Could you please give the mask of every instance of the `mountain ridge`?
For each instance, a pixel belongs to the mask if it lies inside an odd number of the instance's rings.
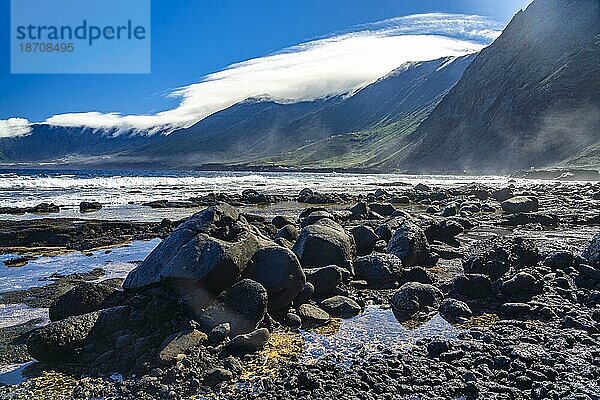
[[[536,0],[524,11],[517,14],[494,43],[481,51],[456,85],[424,121],[408,140],[414,144],[411,152],[390,163],[386,167],[424,171],[453,171],[472,170],[480,172],[501,172],[532,167],[546,167],[563,163],[570,157],[586,149],[597,140],[600,127],[600,40],[600,2],[593,0]]]
[[[146,138],[130,134],[112,137],[87,129],[36,126],[28,137],[0,139],[0,160],[35,162],[50,160],[75,159],[71,164],[87,168],[208,168],[263,168],[369,170],[420,173],[505,173],[532,168],[600,168],[600,0],[534,0],[525,10],[517,13],[498,38],[481,52],[460,57],[444,57],[436,60],[406,63],[368,85],[354,92],[311,101],[295,102],[276,101],[267,96],[254,96],[211,115],[190,127]]]
[[[467,55],[460,57],[445,57],[432,61],[406,63],[372,83],[349,95],[333,96],[313,101],[291,103],[279,102],[264,96],[247,99],[209,116],[188,128],[176,130],[168,135],[153,135],[145,141],[130,135],[111,137],[92,130],[81,129],[91,144],[84,144],[77,155],[76,140],[59,149],[53,147],[43,150],[41,145],[34,140],[45,132],[41,127],[36,128],[30,137],[14,138],[12,149],[20,148],[19,143],[27,143],[28,152],[14,151],[16,161],[28,161],[42,158],[50,160],[51,150],[58,157],[68,157],[81,167],[115,167],[120,164],[127,168],[197,168],[206,165],[270,165],[269,158],[300,151],[327,142],[329,147],[338,146],[330,140],[339,136],[353,144],[352,135],[368,135],[369,131],[402,124],[398,132],[421,121],[424,115],[458,80],[475,55]],[[58,132],[62,129],[68,133],[67,137],[76,136],[77,128],[44,127],[46,132]],[[386,141],[381,134],[369,137],[368,142]],[[353,165],[350,161],[344,168],[367,168],[367,165]],[[339,148],[345,152],[355,150],[345,145]],[[327,162],[316,157],[316,162]],[[392,131],[388,138],[395,137]]]

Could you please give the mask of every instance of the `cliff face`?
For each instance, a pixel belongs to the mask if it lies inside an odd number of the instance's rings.
[[[524,11],[517,14],[498,39],[476,57],[457,84],[414,132],[401,145],[411,144],[411,150],[390,162],[387,166],[422,171],[454,171],[503,172],[521,168],[548,166],[562,162],[582,152],[587,152],[600,139],[600,0],[536,0]]]

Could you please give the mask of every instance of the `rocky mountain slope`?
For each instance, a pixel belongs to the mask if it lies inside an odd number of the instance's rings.
[[[198,166],[212,163],[246,165],[288,165],[296,167],[363,166],[371,163],[372,151],[380,152],[382,148],[391,149],[394,134],[417,124],[460,78],[475,55],[461,57],[448,57],[426,62],[408,63],[354,94],[309,102],[282,104],[267,100],[249,100],[213,115],[188,128],[171,134],[160,143],[137,148],[120,156],[138,160],[148,157],[165,165]],[[390,135],[371,135],[369,131],[389,127],[397,124],[398,129],[388,129]]]
[[[458,83],[423,122],[415,132],[398,145],[409,147],[394,160],[388,163],[386,167],[426,171],[456,171],[499,172],[531,167],[541,167],[574,162],[581,166],[586,165],[598,167],[597,152],[600,134],[600,3],[596,0],[536,0],[523,12],[518,13],[496,41],[477,56]]]
[[[339,128],[332,131],[333,135],[288,153],[261,160],[263,164],[282,165],[294,167],[307,168],[316,165],[326,168],[378,169],[398,151],[396,144],[413,131],[428,114],[458,81],[476,55],[469,55],[462,57],[449,57],[431,61],[404,65],[345,101],[321,112],[320,116],[326,115],[330,120],[340,120],[331,126]],[[343,118],[350,118],[351,124],[344,125]],[[362,124],[356,120],[362,116]]]
[[[313,101],[294,103],[280,103],[267,98],[252,98],[209,116],[189,128],[176,131],[166,136],[158,135],[142,137],[128,133],[117,136],[88,129],[52,127],[45,125],[36,125],[29,136],[0,140],[0,161],[31,162],[56,159],[69,159],[79,166],[104,167],[192,168],[214,164],[238,164],[269,165],[275,162],[285,165],[299,166],[303,163],[342,166],[367,165],[375,152],[390,148],[399,134],[409,128],[413,129],[458,80],[475,55],[461,57],[449,57],[431,61],[406,64],[356,93]]]
[[[502,173],[544,167],[572,167],[597,170],[600,165],[600,2],[596,0],[535,0],[526,10],[518,13],[495,42],[476,55],[406,64],[356,93],[297,103],[281,103],[268,98],[249,99],[216,113],[189,127],[169,134],[144,137],[130,133],[117,136],[88,129],[35,126],[30,136],[0,140],[0,162],[34,162],[68,158],[72,167],[117,168],[257,168],[350,169],[404,172],[445,172]]]
[[[135,134],[130,132],[119,135],[114,132],[75,127],[60,127],[43,124],[32,125],[31,133],[26,136],[6,138],[0,138],[0,162],[8,163],[13,162],[32,162],[47,161],[59,159],[68,159],[77,160],[105,154],[111,154],[129,148],[138,146],[148,142],[149,138],[143,135]]]

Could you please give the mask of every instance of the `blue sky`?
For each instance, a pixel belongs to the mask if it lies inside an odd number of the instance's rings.
[[[145,75],[10,75],[9,50],[10,0],[0,0],[0,26],[4,33],[0,37],[0,119],[19,117],[34,121],[42,121],[56,114],[96,111],[101,113],[116,112],[126,114],[153,114],[176,107],[182,103],[181,98],[166,96],[177,89],[198,82],[209,74],[221,71],[234,63],[257,58],[309,41],[353,32],[357,26],[407,15],[437,12],[446,13],[477,14],[503,27],[518,10],[527,6],[529,0],[418,0],[378,0],[374,1],[354,0],[258,0],[254,1],[230,0],[211,1],[207,0],[184,1],[152,0],[152,73]],[[458,51],[457,44],[441,43],[453,51]],[[475,38],[470,38],[474,42],[486,42]]]

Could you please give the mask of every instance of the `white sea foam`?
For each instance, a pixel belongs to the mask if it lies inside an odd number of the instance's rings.
[[[48,309],[44,308],[33,308],[23,304],[0,304],[0,328],[4,328],[17,325],[36,319],[40,319],[41,324],[49,320]]]
[[[265,194],[297,195],[305,187],[324,192],[349,193],[354,194],[372,192],[380,186],[392,192],[404,186],[420,183],[435,186],[449,186],[472,183],[499,185],[508,184],[510,178],[501,176],[460,176],[426,175],[303,173],[291,172],[269,173],[239,172],[117,171],[103,171],[81,172],[45,170],[41,171],[13,170],[0,172],[0,207],[28,207],[44,202],[54,203],[61,206],[61,213],[43,217],[87,218],[150,221],[159,221],[163,218],[181,219],[198,210],[194,209],[172,209],[154,210],[140,205],[145,202],[164,199],[173,200],[184,200],[209,193],[240,193],[245,189],[256,189]],[[82,201],[98,201],[105,206],[99,213],[79,214],[78,204]],[[29,219],[42,217],[28,214],[24,216],[1,216],[6,219]]]
[[[302,189],[307,187],[325,192],[366,192],[374,190],[377,185],[385,185],[395,181],[413,185],[419,183],[444,185],[473,182],[484,182],[491,183],[508,182],[506,177],[413,176],[388,174],[325,174],[303,173],[215,173],[211,172],[185,173],[146,173],[142,172],[138,175],[117,173],[111,175],[90,173],[61,173],[49,172],[37,174],[11,173],[0,173],[0,206],[22,207],[35,205],[43,201],[64,205],[76,205],[85,200],[92,200],[111,205],[120,205],[163,198],[178,200],[211,192],[238,193],[245,189],[256,188],[267,194],[296,194]]]

